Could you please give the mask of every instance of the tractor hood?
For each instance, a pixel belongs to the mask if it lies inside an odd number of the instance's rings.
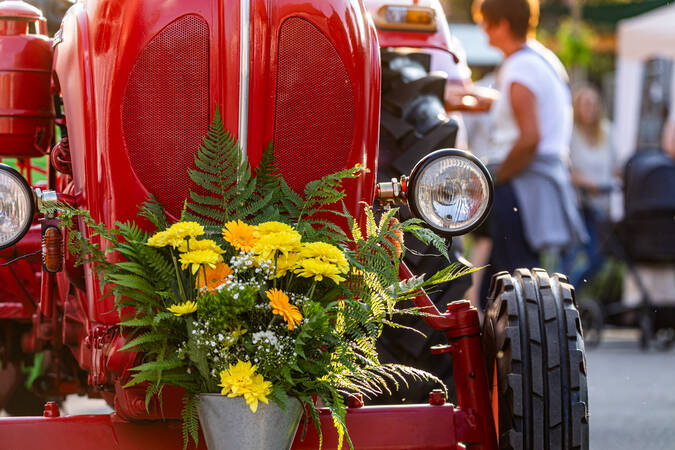
[[[278,166],[291,187],[301,193],[307,182],[360,163],[371,172],[346,186],[346,205],[356,215],[361,201],[372,201],[379,125],[380,80],[379,53],[375,32],[368,19],[362,2],[355,0],[125,0],[81,0],[70,9],[55,40],[55,71],[63,96],[72,162],[72,182],[63,189],[76,196],[79,206],[89,209],[94,219],[107,224],[137,216],[137,206],[153,193],[171,216],[178,217],[191,186],[188,171],[218,104],[226,129],[236,136],[254,168],[268,144],[273,141]],[[115,317],[100,315],[99,322],[115,321]],[[101,305],[94,308],[108,312],[110,304]]]
[[[172,0],[159,2],[152,0],[83,0],[71,8],[56,39],[56,71],[63,94],[76,175],[75,186],[78,195],[85,196],[100,192],[105,182],[124,185],[125,195],[110,194],[107,201],[129,200],[129,188],[138,185],[157,196],[171,214],[178,215],[188,190],[187,170],[218,104],[226,127],[239,140],[254,166],[259,160],[261,151],[274,140],[278,161],[291,186],[300,190],[307,181],[355,163],[370,165],[376,146],[378,119],[379,62],[375,34],[367,22],[361,2],[344,0],[304,1]],[[106,180],[112,169],[115,177]]]

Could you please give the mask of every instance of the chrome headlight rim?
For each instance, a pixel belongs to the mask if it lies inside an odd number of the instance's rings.
[[[36,210],[35,198],[33,190],[24,177],[14,168],[4,163],[0,163],[0,171],[8,174],[13,178],[17,180],[25,192],[29,202],[29,212],[22,227],[20,232],[12,239],[4,244],[0,244],[0,251],[11,247],[17,244],[27,233],[32,225]]]
[[[445,237],[461,236],[470,232],[477,228],[483,223],[490,213],[494,198],[494,184],[488,170],[485,166],[478,158],[468,151],[452,148],[447,148],[434,151],[428,154],[417,163],[411,172],[408,180],[407,193],[407,199],[410,210],[413,216],[422,220],[426,226],[438,234]],[[417,184],[427,167],[440,159],[446,157],[455,157],[467,159],[477,167],[483,175],[488,186],[486,207],[479,217],[468,226],[454,230],[441,229],[425,220],[424,215],[420,211],[416,196]]]

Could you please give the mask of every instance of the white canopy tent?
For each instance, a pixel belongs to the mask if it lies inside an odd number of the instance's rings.
[[[675,60],[675,5],[669,5],[649,12],[637,17],[621,21],[618,27],[618,54],[615,95],[615,114],[614,141],[620,161],[623,162],[634,153],[637,141],[642,89],[642,82],[644,74],[644,63],[653,58],[661,57]],[[675,94],[671,100],[671,117],[675,112]],[[675,75],[672,82],[675,89]]]

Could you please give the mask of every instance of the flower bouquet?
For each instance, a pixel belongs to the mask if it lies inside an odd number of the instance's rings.
[[[282,428],[283,437],[260,437],[257,430],[244,439],[270,439],[279,448],[289,448],[304,404],[319,431],[317,399],[332,411],[341,446],[344,436],[351,445],[345,426],[345,394],[358,393],[370,397],[397,387],[406,377],[436,379],[430,374],[407,366],[380,363],[374,346],[384,326],[395,326],[394,314],[421,314],[416,308],[401,309],[398,302],[418,295],[419,289],[452,280],[461,274],[453,265],[427,278],[398,281],[404,230],[446,252],[445,242],[413,220],[397,223],[394,210],[385,212],[378,221],[368,205],[361,221],[353,219],[344,207],[333,213],[348,225],[347,232],[325,219],[329,205],[339,205],[343,195],[341,180],[358,176],[362,169],[355,167],[307,184],[303,197],[290,189],[276,169],[271,148],[266,151],[255,173],[240,159],[236,142],[225,132],[217,110],[214,120],[196,158],[196,168],[190,175],[200,191],[191,193],[179,221],[171,224],[153,197],[141,207],[141,217],[156,230],[148,232],[135,222],[119,223],[112,229],[96,223],[82,211],[70,211],[71,217],[77,215],[97,234],[105,238],[99,246],[81,239],[79,251],[94,261],[101,272],[101,282],[114,296],[129,340],[124,349],[142,352],[142,362],[134,368],[126,386],[146,383],[148,400],[167,384],[185,388],[183,419],[184,440],[198,438],[198,415],[202,421],[209,448],[223,442],[231,442],[232,448],[253,448],[264,444],[235,442],[233,436],[246,428],[240,421],[255,421],[279,411],[263,429]],[[213,427],[206,423],[208,411],[214,412],[221,424]],[[230,406],[213,406],[217,399],[228,401]],[[221,426],[225,420],[237,431],[229,431]]]

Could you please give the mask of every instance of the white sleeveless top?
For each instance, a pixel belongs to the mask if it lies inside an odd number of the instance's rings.
[[[573,123],[573,117],[570,92],[566,82],[566,74],[564,68],[555,55],[536,41],[531,39],[524,47],[507,58],[501,67],[497,76],[497,87],[501,95],[493,104],[490,112],[492,125],[491,142],[492,148],[488,163],[501,163],[511,149],[520,132],[512,110],[510,95],[511,84],[517,82],[528,88],[536,98],[536,110],[540,139],[537,149],[537,155],[556,155],[565,160],[568,156]]]

